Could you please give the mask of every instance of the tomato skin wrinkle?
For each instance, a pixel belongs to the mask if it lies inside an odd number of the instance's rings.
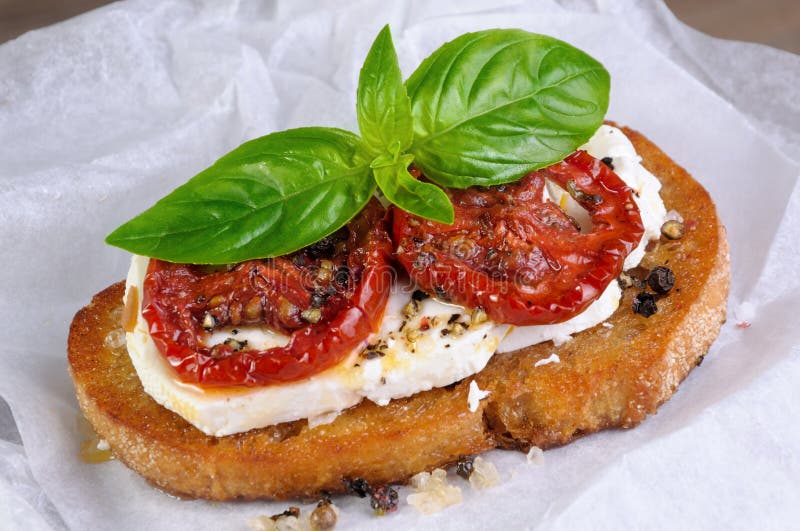
[[[641,240],[644,229],[631,189],[607,166],[584,151],[577,151],[559,163],[527,174],[517,182],[495,186],[445,190],[455,208],[455,223],[447,225],[427,220],[392,207],[392,233],[397,259],[421,288],[429,292],[442,294],[451,301],[469,307],[482,307],[495,322],[521,326],[560,323],[585,310],[621,272],[625,259]],[[554,203],[545,199],[545,187],[548,180],[563,188],[588,214],[592,224],[591,230],[582,232],[579,224]],[[425,178],[416,168],[413,176]]]
[[[228,268],[213,268],[151,260],[144,281],[142,313],[154,342],[183,382],[207,386],[261,386],[305,379],[340,362],[353,350],[363,345],[370,334],[376,331],[388,299],[391,285],[387,280],[392,251],[385,211],[374,198],[346,227],[318,243],[286,256],[244,262]],[[228,325],[263,325],[290,336],[287,345],[261,351],[247,348],[236,349],[227,344],[208,346],[203,341],[210,329]]]

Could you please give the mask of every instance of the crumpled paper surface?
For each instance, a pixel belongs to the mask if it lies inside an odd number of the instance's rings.
[[[11,408],[0,407],[0,524],[13,529],[245,529],[248,517],[282,511],[287,504],[179,501],[157,491],[118,462],[88,466],[76,458],[82,438],[64,351],[71,316],[96,292],[125,275],[129,256],[102,243],[104,235],[243,141],[275,130],[305,125],[332,125],[356,130],[354,108],[357,73],[372,39],[383,24],[390,22],[405,75],[439,44],[466,31],[495,27],[518,27],[563,38],[599,58],[613,75],[610,118],[643,131],[710,190],[729,233],[733,272],[728,322],[705,361],[656,414],[634,430],[605,432],[545,453],[544,467],[529,466],[521,453],[494,451],[486,457],[500,468],[501,486],[475,493],[463,482],[465,503],[433,516],[422,516],[409,507],[382,518],[373,517],[363,500],[341,497],[340,529],[463,529],[467,528],[548,529],[617,528],[777,529],[791,526],[800,514],[800,386],[800,329],[796,306],[800,291],[800,192],[797,183],[800,154],[800,57],[761,46],[712,39],[682,25],[661,3],[604,0],[389,2],[169,2],[120,2],[51,27],[35,31],[0,46],[0,234],[5,272],[0,281],[0,395]]]

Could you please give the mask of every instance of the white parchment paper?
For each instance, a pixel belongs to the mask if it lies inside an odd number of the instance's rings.
[[[702,366],[693,372],[670,401],[636,430],[605,432],[545,453],[544,467],[528,466],[522,454],[496,451],[487,455],[500,469],[503,484],[491,490],[473,493],[464,482],[465,503],[433,516],[420,516],[410,506],[383,518],[373,517],[363,500],[341,497],[341,529],[616,528],[780,529],[795,525],[800,514],[800,385],[800,273],[800,192],[797,185],[800,139],[800,57],[761,46],[712,39],[685,27],[659,2],[583,0],[544,1],[266,2],[124,1],[0,45],[0,243],[5,271],[0,282],[0,395],[11,408],[0,407],[0,526],[12,529],[245,529],[248,517],[282,511],[287,504],[179,501],[155,490],[121,464],[86,465],[76,458],[81,441],[77,407],[65,360],[67,330],[73,314],[95,293],[126,274],[128,256],[101,243],[106,234],[242,141],[279,129],[307,125],[332,125],[355,130],[354,101],[358,70],[374,36],[384,23],[390,22],[405,75],[436,47],[463,32],[494,27],[518,27],[563,38],[599,58],[613,75],[610,118],[643,131],[710,190],[729,232],[733,272],[729,320]]]

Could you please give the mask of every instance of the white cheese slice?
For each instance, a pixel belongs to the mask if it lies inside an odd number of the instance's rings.
[[[620,129],[607,125],[602,125],[589,141],[580,149],[585,149],[588,153],[596,158],[610,157],[614,172],[630,187],[635,191],[634,200],[639,208],[645,230],[643,237],[636,249],[626,258],[624,268],[626,270],[637,266],[644,256],[647,243],[660,237],[660,230],[665,220],[666,210],[663,202],[659,194],[661,184],[656,177],[641,165],[641,157],[637,154],[633,145]]]
[[[381,405],[387,404],[390,400],[456,382],[483,369],[508,328],[488,322],[470,325],[470,312],[462,307],[443,303],[431,298],[420,302],[417,314],[407,320],[401,312],[411,300],[412,288],[407,282],[394,285],[379,333],[370,338],[369,344],[386,344],[380,350],[384,355],[368,360],[360,356],[362,348],[352,353],[339,365],[301,381],[255,388],[235,387],[204,389],[195,385],[183,383],[153,342],[139,307],[134,331],[126,334],[128,351],[145,391],[160,404],[178,414],[206,434],[221,436],[288,421],[311,418],[315,427],[332,421],[335,413],[350,407],[367,398]],[[237,327],[236,339],[248,338],[248,346],[285,344],[287,337],[254,327]],[[133,285],[140,294],[149,259],[134,255],[127,279],[126,296]],[[213,345],[231,337],[233,329],[226,329],[211,335],[206,343]],[[427,330],[422,330],[422,320],[427,319]],[[455,314],[461,317],[450,322]],[[443,334],[446,329],[458,330]]]

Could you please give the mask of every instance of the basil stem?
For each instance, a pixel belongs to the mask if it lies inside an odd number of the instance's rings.
[[[407,169],[414,157],[408,155],[400,156],[400,161],[381,165],[380,159],[373,162],[373,174],[381,191],[390,202],[413,214],[446,224],[452,224],[454,220],[454,210],[449,198],[442,189],[433,184],[420,181],[414,178]]]
[[[445,223],[453,223],[454,210],[446,194],[434,184],[419,181],[409,174],[407,169],[413,157],[400,155],[412,144],[413,134],[411,104],[406,91],[389,27],[387,24],[376,38],[361,69],[357,94],[357,113],[360,131],[365,144],[377,155],[372,164],[373,174],[378,186],[389,201],[402,209],[419,216]]]

